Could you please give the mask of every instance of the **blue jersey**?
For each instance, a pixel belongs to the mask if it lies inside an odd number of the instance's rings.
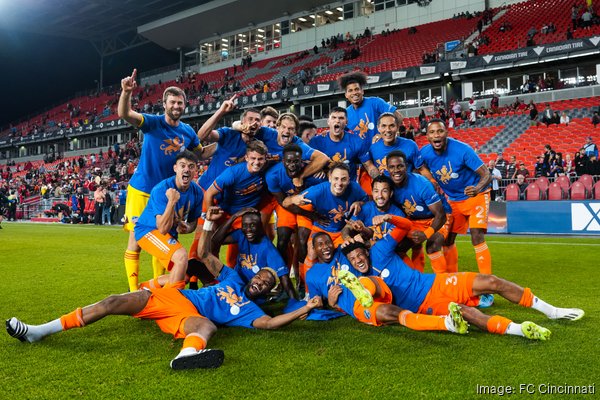
[[[333,141],[328,134],[321,136],[315,136],[310,140],[309,145],[313,148],[319,150],[329,156],[332,161],[337,162],[342,162],[350,166],[350,180],[355,181],[357,177],[357,167],[361,162],[361,158],[368,150],[370,142],[361,139],[356,135],[345,132],[341,141],[337,142]]]
[[[395,252],[395,249],[398,243],[387,233],[384,238],[376,242],[371,249],[370,254],[372,274],[381,277],[390,289],[393,295],[393,303],[402,308],[413,312],[417,312],[431,288],[435,278],[435,274],[424,274],[407,266]]]
[[[338,285],[337,272],[340,270],[347,270],[358,276],[362,275],[351,266],[347,259],[338,248],[331,262],[327,263],[318,263],[312,266],[306,273],[306,286],[310,297],[320,296],[324,299],[327,299],[329,288],[334,285]],[[345,287],[341,284],[342,292],[338,298],[337,307],[349,315],[354,317],[353,309],[356,299],[352,293]]]
[[[180,197],[175,206],[175,215],[178,220],[183,221],[194,221],[198,219],[200,215],[202,207],[203,193],[200,187],[194,182],[191,183],[188,189],[184,192],[177,189],[175,181],[177,177],[171,177],[157,184],[151,192],[149,200],[144,210],[135,225],[134,232],[136,240],[140,240],[147,233],[157,229],[156,216],[164,214],[166,208],[168,203],[166,192],[169,188],[174,188],[180,193]],[[169,229],[169,234],[175,238],[179,237],[176,228],[176,224]]]
[[[384,144],[383,140],[378,140],[370,146],[368,156],[362,159],[363,162],[370,159],[378,169],[380,173],[390,176],[387,172],[386,157],[391,151],[399,150],[405,153],[406,159],[407,172],[411,172],[415,169],[419,169],[423,164],[423,163],[417,144],[412,140],[401,138],[396,138],[395,142],[390,147]]]
[[[142,114],[143,119],[140,128],[144,134],[144,138],[139,162],[129,184],[136,189],[145,193],[150,193],[153,187],[163,180],[174,175],[173,166],[178,154],[188,148],[193,150],[201,146],[193,128],[187,124],[180,121],[176,127],[169,125],[166,121],[164,115],[159,116],[147,114]]]
[[[379,116],[386,112],[395,112],[396,108],[378,97],[364,97],[363,101],[357,109],[351,104],[346,108],[347,112],[348,122],[347,127],[362,139],[367,141],[368,145],[372,143],[373,136],[377,135],[377,124]]]
[[[283,159],[283,150],[284,146],[279,145],[277,140],[278,132],[274,129],[266,127],[262,127],[255,137],[260,140],[267,146],[268,150],[267,160],[273,165]],[[314,149],[306,144],[298,137],[294,136],[291,141],[301,147],[302,151],[302,160],[306,161],[309,160],[314,152]]]
[[[394,187],[394,201],[398,206],[402,208],[404,212],[409,219],[426,219],[433,218],[434,214],[430,211],[428,207],[436,203],[441,202],[440,196],[436,192],[433,184],[424,177],[420,175],[412,173],[407,173],[403,185]]]
[[[279,163],[267,171],[266,178],[267,186],[270,193],[283,193],[287,195],[292,195],[296,193],[292,178],[287,173],[283,164],[284,163]],[[304,179],[304,187],[311,187],[326,181],[325,177],[321,179],[311,176]]]
[[[245,155],[247,145],[242,139],[240,132],[227,127],[217,129],[219,136],[217,143],[217,148],[212,158],[208,168],[200,178],[199,183],[204,190],[208,190],[216,178],[228,167],[236,165],[239,159]]]
[[[249,328],[253,328],[252,323],[257,319],[267,315],[254,302],[247,298],[245,291],[245,285],[236,271],[224,266],[220,274],[217,278],[219,282],[215,285],[204,287],[198,290],[181,290],[182,295],[186,297],[196,308],[200,314],[218,325],[237,326]]]
[[[311,187],[306,190],[305,198],[311,200],[312,207],[318,213],[322,215],[327,216],[331,223],[328,226],[324,226],[315,221],[314,225],[322,230],[329,232],[340,232],[345,225],[345,220],[351,217],[348,213],[350,207],[354,202],[359,201],[367,202],[368,198],[366,194],[357,182],[351,181],[346,190],[341,196],[334,196],[331,191],[331,186],[329,182],[325,182],[315,186]]]
[[[480,182],[480,177],[475,171],[484,165],[480,158],[470,146],[462,142],[451,138],[447,138],[447,146],[444,152],[441,154],[436,153],[431,145],[424,146],[421,150],[423,160],[442,189],[452,201],[460,201],[469,198],[464,193],[465,188],[469,186],[475,186]]]
[[[260,268],[269,267],[276,271],[278,277],[289,274],[289,270],[281,256],[273,244],[265,234],[258,243],[253,243],[249,242],[241,230],[237,229],[230,234],[237,244],[239,249],[239,252],[235,269],[246,283],[259,272]]]
[[[214,180],[213,186],[222,194],[219,205],[223,210],[231,215],[240,210],[247,207],[257,207],[261,200],[264,193],[265,186],[264,181],[264,172],[250,173],[247,167],[247,163],[244,162],[228,168]]]
[[[378,209],[374,201],[371,200],[363,205],[359,213],[351,218],[353,220],[359,220],[363,222],[365,226],[373,230],[374,234],[372,239],[375,241],[379,240],[394,228],[394,225],[388,222],[378,225],[373,225],[373,217],[381,215],[390,214],[405,217],[404,212],[393,204],[391,204],[387,212],[383,212]]]

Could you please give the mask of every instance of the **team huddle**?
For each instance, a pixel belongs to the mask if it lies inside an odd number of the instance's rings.
[[[35,342],[50,334],[88,325],[108,315],[127,315],[156,321],[161,330],[183,340],[182,351],[170,362],[173,369],[214,368],[223,364],[224,351],[206,348],[218,325],[274,330],[300,318],[325,320],[347,315],[369,325],[399,324],[414,330],[437,330],[466,335],[470,324],[490,333],[515,335],[537,340],[548,340],[551,331],[528,320],[519,324],[501,316],[484,314],[480,309],[493,305],[494,293],[524,307],[532,308],[552,319],[579,320],[585,313],[577,308],[557,308],[535,296],[530,289],[492,275],[492,260],[485,238],[490,200],[490,172],[470,146],[449,137],[444,120],[430,119],[426,131],[429,144],[420,150],[415,142],[398,136],[402,117],[395,107],[376,97],[364,97],[366,75],[355,71],[338,78],[350,106],[331,108],[325,133],[317,136],[315,125],[290,113],[279,114],[273,109],[247,109],[233,126],[215,129],[221,119],[236,108],[235,97],[225,101],[197,132],[180,120],[186,106],[185,92],[175,87],[166,88],[163,98],[165,115],[140,114],[131,108],[131,97],[136,85],[136,70],[123,80],[118,115],[145,134],[138,168],[129,183],[126,210],[129,239],[124,258],[130,292],[109,297],[42,325],[28,325],[14,317],[6,321],[7,333],[23,342]],[[480,273],[459,272],[455,237],[469,230]],[[152,255],[154,279],[138,283],[139,255],[142,249]],[[272,318],[260,308],[268,301],[290,300],[283,313]],[[191,249],[184,249],[177,235],[196,232]],[[434,273],[424,273],[423,243]],[[199,159],[212,159],[197,182]],[[219,258],[221,246],[228,245],[224,261]]]

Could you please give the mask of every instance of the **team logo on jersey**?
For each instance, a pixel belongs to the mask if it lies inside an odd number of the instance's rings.
[[[402,205],[403,210],[408,217],[412,216],[413,213],[418,210],[416,201],[415,201],[413,196],[412,195],[410,201],[408,198],[404,200],[404,202]]]
[[[375,163],[381,175],[382,174],[386,171],[387,171],[387,164],[386,159],[385,157],[381,159],[375,160]]]
[[[171,239],[168,239],[167,243],[170,245],[175,245],[177,242],[177,240],[173,238],[169,238]]]
[[[458,177],[458,174],[454,173],[452,169],[451,164],[452,163],[448,162],[448,166],[444,165],[441,169],[435,172],[436,175],[441,183],[446,184],[452,179]]]
[[[241,267],[247,269],[251,270],[255,273],[259,272],[259,268],[256,264],[257,260],[257,257],[256,257],[251,254],[244,254],[240,253],[239,258]]]
[[[369,320],[371,318],[371,314],[369,310],[364,310],[364,315],[367,320]]]
[[[348,204],[346,201],[345,207],[341,206],[341,205],[336,208],[338,209],[332,209],[328,212],[331,217],[332,221],[336,223],[341,222],[346,217],[346,213],[348,209]]]
[[[184,150],[183,146],[184,146],[183,140],[182,140],[178,137],[174,137],[176,138],[164,140],[165,144],[160,145],[160,149],[164,151],[165,155],[172,155],[173,153],[177,153],[182,151]]]
[[[238,195],[247,195],[262,190],[263,186],[262,178],[258,183],[254,183],[245,188],[236,191],[235,193]]]
[[[344,152],[343,157],[340,152],[335,153],[331,158],[333,162],[344,162],[347,160],[347,156],[346,149],[344,149]]]
[[[225,167],[226,165],[227,167],[236,165],[238,161],[238,158],[236,157],[229,157],[224,163]]]
[[[374,226],[370,226],[369,228],[373,231],[373,235],[372,239],[374,242],[379,240],[382,239],[385,234],[390,231],[389,226],[388,228],[388,223],[383,223],[385,224]]]
[[[365,139],[370,126],[372,125],[369,120],[368,116],[366,114],[365,116],[366,122],[361,119],[359,123],[355,129],[354,129],[361,139]]]
[[[240,313],[240,308],[249,303],[251,301],[242,302],[243,298],[235,293],[232,287],[227,286],[225,291],[223,288],[219,288],[217,294],[219,300],[224,300],[230,307],[230,312],[232,315],[236,315]]]

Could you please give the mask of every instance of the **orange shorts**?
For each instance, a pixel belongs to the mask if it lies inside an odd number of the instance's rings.
[[[460,201],[448,201],[452,208],[452,214],[454,218],[452,230],[453,233],[465,234],[467,232],[467,228],[475,228],[484,229],[487,233],[488,218],[490,202],[490,195],[489,190],[478,194],[477,196]]]
[[[412,224],[412,228],[413,230],[424,231],[431,226],[432,221],[433,223],[433,218],[428,219],[411,220]],[[448,224],[447,226],[448,221],[446,221],[446,223],[436,232],[440,233],[445,239],[448,237],[449,230],[448,232]]]
[[[373,298],[373,303],[370,307],[366,308],[363,307],[358,300],[355,302],[353,310],[355,318],[359,321],[366,324],[377,326],[383,325],[379,321],[378,323],[376,316],[377,309],[384,304],[391,304],[393,296],[390,289],[381,278],[372,276],[368,278],[375,279],[383,292],[381,296]]]
[[[163,332],[171,334],[176,338],[185,338],[186,334],[183,329],[186,320],[190,317],[195,317],[206,318],[199,314],[196,308],[178,289],[172,288],[158,288],[153,290],[146,306],[138,313],[132,316],[141,319],[147,319],[154,320]]]
[[[313,225],[311,228],[310,241],[311,242],[314,235],[319,232],[323,232],[328,234],[331,238],[335,247],[337,247],[341,245],[344,241],[343,237],[342,236],[342,232],[330,232]]]
[[[283,227],[287,227],[293,229],[300,227],[308,229],[311,229],[312,225],[312,221],[305,217],[291,212],[285,209],[285,208],[278,204],[275,209],[277,217],[277,228]]]
[[[457,273],[449,273],[437,274],[430,290],[425,299],[419,308],[418,313],[434,315],[448,315],[448,304],[451,302],[468,305],[473,304],[478,304],[478,297],[473,297],[473,281],[478,274],[473,272],[461,272]]]
[[[138,244],[141,248],[160,261],[160,263],[170,271],[172,267],[171,257],[178,249],[182,248],[182,245],[168,233],[163,235],[157,230],[153,230],[142,237],[138,242]]]

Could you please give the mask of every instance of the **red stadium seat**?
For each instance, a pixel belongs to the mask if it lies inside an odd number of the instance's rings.
[[[571,196],[571,200],[584,200],[589,198],[587,189],[583,183],[579,181],[575,181],[571,186],[570,190]]]
[[[563,189],[568,191],[571,183],[569,178],[566,176],[563,175],[556,178],[555,182],[560,184]]]
[[[548,200],[562,200],[568,198],[567,193],[563,187],[558,183],[554,182],[550,184],[548,192]]]
[[[525,191],[526,193],[526,200],[532,201],[541,200],[545,199],[544,193],[541,189],[538,184],[534,182],[528,185]]]
[[[537,183],[541,190],[545,193],[547,192],[550,183],[547,177],[545,177],[541,176],[536,179],[535,183]]]
[[[600,200],[600,181],[596,183],[593,188],[593,196],[595,200]]]
[[[519,188],[517,184],[512,183],[507,186],[505,190],[505,200],[508,201],[516,201],[520,200],[520,192]]]
[[[585,186],[587,191],[591,193],[594,183],[593,178],[591,175],[587,174],[584,174],[579,177],[578,181],[582,182]]]

